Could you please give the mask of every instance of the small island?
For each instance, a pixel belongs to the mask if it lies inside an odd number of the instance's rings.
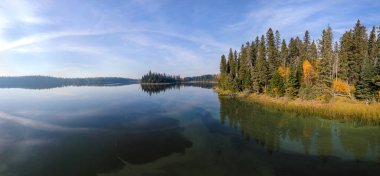
[[[151,85],[158,84],[156,85],[163,84],[173,84],[192,83],[217,83],[217,75],[210,75],[212,74],[198,76],[181,78],[181,76],[179,75],[171,75],[163,73],[158,73],[149,71],[147,74],[143,75],[140,81],[141,84],[153,84]]]

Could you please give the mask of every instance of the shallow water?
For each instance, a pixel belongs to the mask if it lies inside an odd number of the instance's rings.
[[[0,175],[11,176],[58,176],[131,175],[237,175],[347,175],[380,175],[380,127],[356,127],[351,124],[325,120],[313,117],[304,117],[293,114],[277,112],[251,103],[225,97],[219,97],[209,85],[197,85],[158,87],[144,87],[134,85],[107,87],[67,87],[37,90],[25,89],[0,89]]]

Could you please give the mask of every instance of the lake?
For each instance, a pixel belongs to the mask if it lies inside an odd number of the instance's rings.
[[[121,86],[87,87],[65,87],[49,89],[0,89],[0,176],[62,176],[129,175],[133,176],[144,175],[163,175],[167,176],[186,175],[192,176],[203,175],[211,176],[282,175],[290,176],[307,175],[380,175],[380,128],[375,126],[359,126],[354,124],[326,120],[315,117],[305,117],[295,114],[278,112],[249,102],[227,97],[218,97],[210,85],[197,84],[158,86],[142,86],[138,84]]]

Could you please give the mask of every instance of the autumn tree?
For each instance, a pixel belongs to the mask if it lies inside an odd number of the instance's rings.
[[[304,60],[303,63],[303,77],[306,87],[308,87],[312,86],[314,79],[315,75],[313,67],[308,60]]]
[[[350,86],[344,81],[340,79],[337,79],[333,81],[333,88],[332,86],[335,95],[339,95],[339,94],[351,96]]]

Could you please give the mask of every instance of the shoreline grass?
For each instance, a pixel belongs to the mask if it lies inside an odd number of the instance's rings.
[[[292,99],[285,97],[277,98],[271,97],[267,95],[263,95],[254,93],[246,93],[240,92],[235,96],[243,100],[256,103],[279,111],[287,112],[291,112],[304,115],[308,115],[321,117],[327,119],[335,120],[352,121],[369,124],[380,124],[380,103],[375,103],[367,104],[361,101],[353,100],[343,97],[335,97],[332,101],[327,103],[319,101],[314,100],[310,100]],[[221,90],[216,88],[217,93],[222,96],[231,95],[230,91]]]

